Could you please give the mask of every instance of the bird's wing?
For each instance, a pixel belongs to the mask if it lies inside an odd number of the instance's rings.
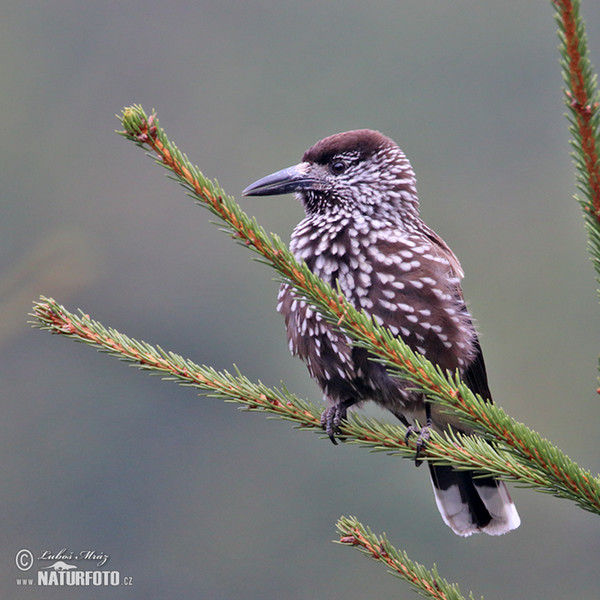
[[[463,300],[459,277],[460,266],[454,255],[440,239],[427,236],[409,237],[382,231],[377,235],[372,236],[368,251],[373,269],[367,295],[355,297],[355,302],[373,316],[378,323],[389,328],[393,334],[400,337],[413,349],[444,369],[463,371],[474,357],[475,330]]]
[[[473,360],[465,370],[462,376],[463,381],[467,384],[473,393],[478,394],[485,400],[492,402],[491,394],[489,387],[486,368],[479,340],[476,334],[473,341],[475,352]],[[439,250],[447,259],[453,271],[457,277],[462,278],[464,273],[457,257],[441,237],[436,234],[433,230],[426,228],[426,236]],[[462,299],[462,290],[459,290],[461,299]],[[471,326],[474,328],[471,320]]]
[[[434,246],[438,248],[442,255],[446,257],[451,267],[454,274],[461,279],[464,277],[464,272],[458,259],[451,249],[441,237],[432,230],[426,226],[424,228],[426,237],[432,242]]]

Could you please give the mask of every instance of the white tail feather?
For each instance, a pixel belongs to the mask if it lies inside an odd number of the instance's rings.
[[[492,518],[486,526],[479,526],[473,519],[471,508],[461,495],[458,482],[444,490],[436,488],[432,478],[432,483],[437,507],[445,523],[459,536],[467,537],[475,533],[483,532],[489,535],[501,535],[519,527],[521,521],[504,482],[498,482],[497,487],[477,485],[477,479],[472,479],[475,489]]]

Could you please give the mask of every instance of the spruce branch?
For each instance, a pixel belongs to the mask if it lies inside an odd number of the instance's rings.
[[[149,372],[161,375],[163,379],[198,389],[203,394],[238,404],[242,409],[264,413],[293,422],[300,428],[323,434],[320,422],[320,409],[285,390],[270,388],[259,382],[255,384],[239,373],[233,374],[197,364],[176,354],[134,339],[112,328],[108,328],[83,313],[76,315],[52,299],[43,297],[33,307],[34,326],[83,342]],[[422,454],[423,458],[442,464],[450,464],[456,467],[501,475],[506,479],[579,502],[579,496],[556,487],[553,480],[522,464],[508,453],[492,446],[477,437],[458,435],[443,437],[432,431],[432,436]],[[406,441],[406,428],[399,424],[381,423],[374,419],[364,419],[354,414],[342,427],[342,434],[346,442],[356,444],[374,451],[386,451],[413,460],[415,453],[414,443]]]
[[[267,413],[296,423],[299,428],[310,429],[322,434],[319,408],[297,397],[285,390],[270,388],[259,382],[255,384],[239,373],[235,375],[196,364],[176,354],[129,337],[112,328],[108,328],[83,313],[76,315],[52,299],[43,297],[33,307],[34,326],[86,343],[140,368],[182,385],[195,387],[205,394],[238,404],[243,409]],[[600,481],[581,469],[559,450],[522,425],[523,440],[533,436],[536,446],[535,455],[528,460],[516,457],[513,452],[499,444],[491,444],[476,436],[468,436],[452,432],[441,436],[434,431],[421,457],[442,464],[449,464],[459,468],[494,474],[528,487],[573,501],[588,511],[600,513]],[[414,441],[406,439],[406,428],[398,424],[381,423],[373,419],[365,419],[354,414],[342,427],[342,436],[347,441],[375,451],[386,451],[413,460],[415,453]],[[476,403],[489,406],[474,398]],[[547,467],[540,468],[540,460]]]
[[[600,97],[597,86],[597,78],[589,58],[585,24],[579,13],[580,0],[553,0],[560,44],[561,64],[563,77],[566,87],[564,91],[565,101],[568,111],[569,130],[573,137],[571,144],[573,149],[572,156],[576,170],[576,185],[580,194],[575,196],[583,210],[591,258],[597,273],[600,278],[600,162],[598,154],[600,143]]]
[[[336,525],[340,538],[337,543],[357,548],[361,552],[372,559],[380,562],[389,568],[389,572],[405,581],[418,593],[424,597],[436,600],[465,600],[457,584],[451,584],[439,575],[435,565],[429,570],[422,565],[411,560],[405,552],[397,549],[388,541],[385,533],[378,537],[354,517],[341,517]],[[471,592],[468,597],[473,600],[473,596]]]
[[[121,117],[124,130],[119,133],[139,146],[152,152],[156,161],[171,172],[173,178],[186,188],[196,203],[207,208],[225,223],[225,228],[236,240],[259,254],[260,260],[274,268],[282,279],[291,285],[328,320],[366,348],[400,377],[409,381],[425,393],[430,400],[441,404],[471,426],[501,451],[513,456],[517,462],[530,470],[530,477],[518,477],[523,483],[574,501],[587,510],[600,514],[600,481],[579,467],[559,449],[530,429],[508,416],[501,408],[490,404],[473,394],[457,375],[445,373],[377,323],[363,311],[359,312],[342,295],[313,274],[304,263],[299,263],[276,235],[267,234],[254,219],[250,219],[233,199],[225,194],[218,184],[207,179],[167,137],[154,112],[148,117],[141,106],[135,105],[124,110]],[[507,467],[492,472],[511,478],[515,473],[506,474]],[[488,447],[475,439],[474,443],[485,454]],[[431,446],[425,456],[434,458]]]

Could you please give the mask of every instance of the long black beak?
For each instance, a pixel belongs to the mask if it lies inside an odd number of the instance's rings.
[[[241,195],[248,196],[257,196],[278,195],[290,193],[305,189],[310,189],[316,183],[316,179],[308,174],[309,170],[309,163],[300,163],[300,164],[287,168],[261,178],[244,189]]]

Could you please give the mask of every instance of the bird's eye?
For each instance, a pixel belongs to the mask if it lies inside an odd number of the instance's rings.
[[[336,160],[331,162],[330,167],[329,167],[332,174],[336,175],[340,174],[344,172],[346,168],[346,164],[342,161],[340,160]]]

